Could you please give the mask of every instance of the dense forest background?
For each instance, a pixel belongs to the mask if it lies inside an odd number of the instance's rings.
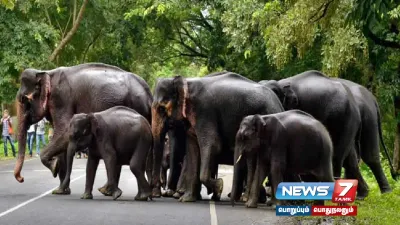
[[[50,69],[60,66],[67,66],[87,62],[101,62],[117,66],[142,76],[152,88],[158,77],[169,77],[179,74],[185,76],[202,76],[211,72],[225,70],[236,72],[254,80],[278,79],[294,75],[310,69],[320,70],[330,76],[348,79],[363,85],[373,92],[378,99],[381,108],[385,141],[399,169],[400,109],[400,9],[399,0],[203,0],[28,0],[0,0],[0,101],[4,104],[13,102],[19,86],[19,75],[23,69],[30,67]]]

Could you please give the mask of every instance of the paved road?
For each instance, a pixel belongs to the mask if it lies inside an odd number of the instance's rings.
[[[229,204],[227,196],[232,180],[232,172],[231,167],[221,166],[220,175],[224,180],[223,198],[221,202],[210,202],[204,187],[202,191],[203,201],[192,203],[181,203],[174,199],[166,198],[161,198],[146,202],[133,201],[137,191],[136,179],[127,166],[122,169],[120,187],[123,192],[122,196],[116,201],[102,195],[96,190],[106,182],[106,174],[104,165],[102,161],[97,172],[93,194],[94,200],[81,200],[80,195],[84,192],[86,159],[75,159],[72,175],[71,189],[72,194],[68,196],[56,196],[51,194],[52,190],[58,186],[58,178],[53,178],[50,173],[37,158],[25,162],[22,174],[25,178],[25,182],[21,184],[16,181],[13,176],[14,161],[0,161],[0,225],[7,225],[90,225],[114,224],[179,225],[250,225],[273,224],[288,224],[288,219],[275,217],[275,211],[263,206],[256,209],[247,209],[241,203],[233,207]]]

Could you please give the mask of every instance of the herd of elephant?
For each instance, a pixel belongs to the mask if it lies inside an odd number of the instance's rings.
[[[41,161],[51,172],[54,177],[59,177],[60,185],[52,194],[70,194],[70,179],[75,151],[88,148],[85,191],[81,198],[93,199],[92,191],[96,172],[100,159],[104,160],[107,173],[107,183],[98,189],[103,195],[112,196],[115,201],[123,193],[118,187],[122,165],[128,165],[137,179],[138,191],[135,200],[145,201],[157,197],[174,197],[185,203],[201,199],[201,184],[206,187],[213,200],[220,200],[224,181],[218,177],[218,164],[234,165],[233,181],[230,196],[231,202],[243,201],[247,207],[257,207],[257,203],[265,203],[267,198],[263,182],[267,177],[272,190],[271,199],[268,204],[277,204],[274,194],[279,183],[283,181],[297,181],[330,182],[341,177],[342,167],[345,168],[345,178],[358,180],[357,199],[364,199],[368,194],[368,187],[359,169],[360,158],[372,170],[382,193],[392,192],[380,161],[379,141],[383,146],[391,166],[390,158],[383,143],[379,107],[375,97],[365,87],[347,80],[329,77],[317,71],[308,71],[278,81],[272,80],[256,82],[238,74],[226,71],[215,73],[199,78],[186,78],[179,76],[158,79],[153,94],[146,82],[139,76],[115,66],[99,63],[87,63],[69,67],[61,67],[51,70],[25,69],[21,75],[21,85],[16,97],[18,105],[18,157],[14,171],[15,178],[20,182],[25,181],[21,175],[25,154],[26,132],[30,125],[44,118],[50,121],[54,129],[53,139],[40,154]],[[397,179],[392,167],[392,178]]]

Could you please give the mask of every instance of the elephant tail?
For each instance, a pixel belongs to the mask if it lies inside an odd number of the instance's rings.
[[[389,162],[390,169],[391,175],[394,180],[397,180],[398,176],[398,175],[394,169],[392,162],[392,161],[389,154],[384,142],[382,133],[381,124],[381,119],[379,107],[376,101],[375,100],[375,105],[377,110],[377,114],[378,128],[379,136],[381,144],[383,147],[386,155]]]

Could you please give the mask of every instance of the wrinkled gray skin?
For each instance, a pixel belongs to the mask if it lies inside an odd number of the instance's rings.
[[[272,89],[280,99],[285,110],[298,109],[308,113],[325,125],[329,132],[332,140],[334,149],[333,158],[333,171],[335,178],[340,178],[342,167],[345,167],[346,177],[350,179],[358,179],[358,186],[357,199],[364,199],[368,194],[368,187],[359,170],[357,154],[360,148],[359,143],[361,118],[358,108],[353,95],[348,87],[337,81],[333,80],[320,72],[311,70],[285,79],[277,81],[272,80],[258,82]]]
[[[180,121],[187,121],[193,131],[192,137],[198,140],[199,151],[188,152],[188,165],[192,167],[188,176],[195,177],[199,174],[200,182],[213,191],[213,200],[219,200],[223,186],[222,178],[214,179],[211,174],[219,164],[233,165],[234,159],[234,145],[236,132],[243,117],[257,113],[266,114],[281,112],[283,108],[276,95],[268,88],[237,74],[227,72],[217,76],[197,78],[184,78],[180,76],[158,80],[155,88],[152,109],[152,126],[154,141],[154,163],[153,184],[159,184],[159,178],[165,133],[167,130],[166,125],[169,120]],[[186,192],[182,197],[182,201],[195,201],[197,197],[197,191],[195,187],[200,187],[194,180],[191,185],[187,185]],[[243,164],[236,172],[243,174],[245,168]],[[243,183],[242,178],[233,182]]]
[[[81,198],[84,199],[93,199],[92,191],[97,168],[100,159],[103,159],[106,167],[108,181],[107,185],[109,190],[112,194],[114,200],[120,197],[122,192],[118,187],[119,178],[122,165],[129,165],[130,169],[137,179],[138,187],[138,193],[134,200],[145,201],[151,197],[151,188],[145,177],[146,159],[152,148],[153,140],[151,131],[151,127],[148,120],[132,109],[122,106],[116,106],[100,112],[86,114],[84,113],[75,114],[71,120],[68,131],[69,139],[67,154],[67,173],[66,178],[60,186],[64,189],[69,183],[72,169],[74,153],[78,150],[88,148],[88,157],[86,171],[86,182],[85,191]]]
[[[333,182],[332,159],[333,151],[332,142],[329,134],[324,125],[310,115],[300,110],[290,110],[284,112],[267,115],[253,115],[245,117],[242,121],[236,136],[235,155],[238,154],[242,156],[239,160],[247,160],[247,163],[254,162],[255,172],[252,180],[249,181],[248,185],[251,189],[248,201],[244,204],[248,207],[253,208],[257,207],[257,203],[260,186],[268,174],[272,187],[272,201],[276,202],[275,195],[278,184],[284,181],[284,174],[310,174],[309,179],[312,175],[314,182]],[[234,187],[232,189],[232,196],[236,195]],[[231,203],[234,204],[234,198],[231,198]]]
[[[149,121],[151,121],[151,111],[152,95],[147,84],[141,77],[114,66],[98,63],[88,63],[69,67],[60,67],[52,70],[44,71],[33,69],[27,69],[22,72],[21,77],[21,86],[17,94],[16,98],[18,106],[18,131],[19,153],[14,172],[15,178],[21,183],[25,180],[20,174],[24,162],[26,142],[26,132],[30,125],[36,123],[44,117],[51,122],[54,129],[54,135],[52,141],[41,152],[41,160],[44,165],[51,170],[54,177],[59,176],[61,185],[66,175],[66,154],[68,143],[68,135],[66,132],[70,121],[74,114],[79,113],[86,113],[102,111],[111,107],[121,105],[134,109]],[[68,184],[65,189],[57,188],[52,194],[70,194],[70,189]],[[101,188],[103,194],[107,195],[105,186]],[[149,162],[151,162],[152,157],[149,157]],[[55,161],[52,157],[56,157]],[[148,172],[151,178],[151,173]]]
[[[380,187],[381,193],[391,192],[391,188],[381,166],[379,144],[379,140],[380,140],[390,164],[392,178],[396,180],[397,176],[394,170],[386,147],[383,140],[382,134],[380,114],[379,106],[375,97],[369,90],[362,86],[349,80],[341,79],[334,79],[348,86],[354,97],[360,112],[362,124],[361,123],[360,150],[359,155],[364,162],[369,166],[375,177]]]

